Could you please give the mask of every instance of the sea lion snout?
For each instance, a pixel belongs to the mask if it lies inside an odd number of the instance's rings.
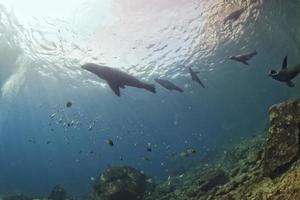
[[[270,70],[268,74],[269,76],[273,76],[278,73],[277,72],[276,70]]]

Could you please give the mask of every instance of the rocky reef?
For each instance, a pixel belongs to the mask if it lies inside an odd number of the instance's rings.
[[[47,198],[43,197],[34,197],[28,196],[21,194],[15,194],[7,195],[1,198],[0,196],[0,200],[70,200],[74,199],[68,196],[68,195],[62,186],[58,185],[51,190],[51,191]]]
[[[147,182],[148,178],[140,171],[128,166],[111,166],[104,170],[97,178],[94,183],[90,200],[242,200],[300,200],[300,146],[299,142],[300,130],[300,99],[284,101],[283,102],[272,106],[269,111],[269,128],[264,132],[259,133],[252,137],[246,138],[239,144],[229,147],[219,156],[212,162],[204,164],[200,162],[195,167],[175,176],[170,177],[166,180],[156,185],[152,182]],[[55,186],[47,198],[41,199],[64,200],[70,199],[61,186]],[[23,200],[38,199],[19,195],[12,195],[2,198],[2,200]]]
[[[243,199],[248,200],[300,200],[300,170],[299,151],[300,100],[296,99],[283,102],[272,106],[269,111],[269,128],[266,133],[262,133],[255,137],[247,138],[240,144],[234,146],[226,150],[222,159],[215,163],[205,166],[199,166],[193,170],[187,172],[183,175],[171,178],[165,182],[157,186],[154,192],[145,199],[150,200],[239,200]]]
[[[138,170],[128,166],[112,166],[103,171],[100,175],[95,182],[93,189],[94,190],[93,197],[94,200],[122,200],[126,199],[131,200],[138,200],[143,199],[146,191],[147,185],[146,180],[146,176]]]
[[[20,194],[14,194],[12,195],[8,195],[3,197],[2,200],[32,200],[32,197],[27,196]]]

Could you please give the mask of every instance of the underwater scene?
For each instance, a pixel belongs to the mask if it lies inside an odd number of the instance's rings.
[[[220,200],[300,200],[300,82],[300,0],[86,0],[0,0],[0,200]]]

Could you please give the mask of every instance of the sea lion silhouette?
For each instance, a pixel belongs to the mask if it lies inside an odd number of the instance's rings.
[[[82,68],[95,74],[100,78],[106,80],[107,83],[117,96],[120,96],[120,88],[125,88],[125,86],[127,86],[146,89],[147,90],[153,93],[157,93],[154,85],[143,82],[132,76],[115,68],[104,66],[99,65],[92,63],[87,63],[82,66]]]

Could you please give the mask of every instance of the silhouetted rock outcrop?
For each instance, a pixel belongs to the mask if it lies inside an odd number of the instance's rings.
[[[296,100],[292,100],[283,102],[275,105],[270,108],[269,114],[269,118],[270,124],[268,132],[263,161],[263,171],[265,176],[273,177],[278,175],[285,171],[290,165],[290,164],[296,160],[299,154],[299,136],[300,114],[300,99]]]
[[[48,197],[48,199],[55,200],[64,200],[68,199],[67,194],[63,188],[60,186],[58,185],[54,187],[50,193]]]
[[[125,166],[114,166],[106,169],[97,179],[94,185],[94,199],[101,200],[137,200],[142,199],[145,193],[147,184],[146,183],[146,179],[145,175],[138,170],[131,167]]]

